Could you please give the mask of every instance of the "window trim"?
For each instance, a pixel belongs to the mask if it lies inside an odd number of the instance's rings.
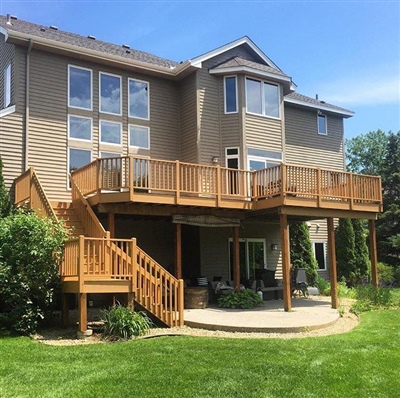
[[[327,247],[327,242],[323,240],[313,240],[311,241],[312,245],[312,248],[314,257],[316,260],[317,261],[315,248],[315,244],[318,243],[322,243],[323,245],[324,260],[324,264],[325,268],[320,268],[318,267],[317,271],[326,271],[328,270],[327,261],[327,253],[326,251]]]
[[[117,147],[121,147],[123,145],[122,138],[122,123],[120,122],[112,121],[103,119],[99,119],[99,145],[109,145]],[[106,142],[102,140],[102,124],[103,122],[113,124],[119,125],[120,126],[119,135],[119,143],[114,143]]]
[[[270,82],[270,81],[254,78],[250,76],[246,76],[245,79],[245,92],[246,108],[246,112],[247,114],[259,116],[268,118],[276,120],[281,120],[282,118],[282,114],[281,103],[282,103],[280,86],[279,84]],[[261,83],[261,105],[262,113],[258,113],[252,112],[248,110],[247,91],[247,80],[251,80],[256,81]],[[267,84],[275,86],[278,88],[278,107],[279,115],[278,117],[265,114],[265,103],[264,84]]]
[[[137,148],[146,150],[150,150],[151,143],[150,142],[150,127],[146,126],[139,125],[135,124],[128,124],[128,147],[131,148]],[[131,127],[137,127],[147,129],[148,143],[148,147],[143,147],[139,146],[131,145]]]
[[[68,139],[71,140],[83,142],[93,142],[93,118],[91,117],[82,116],[78,115],[68,114],[68,123],[67,127],[68,133]],[[87,119],[90,120],[90,139],[85,139],[73,137],[71,137],[70,132],[70,118],[73,117],[79,118],[83,119]]]
[[[12,66],[11,61],[6,67],[4,70],[4,106],[3,110],[11,106],[11,93],[12,89],[11,85],[12,81]]]
[[[99,113],[117,116],[122,116],[122,76],[106,72],[100,71],[99,72],[99,93],[98,91],[99,97]],[[109,112],[105,111],[101,109],[102,101],[101,90],[102,86],[101,77],[102,75],[107,76],[117,77],[119,80],[119,91],[120,95],[119,102],[119,106],[120,110],[119,113]]]
[[[84,148],[80,148],[73,146],[69,146],[68,144],[67,151],[67,181],[66,186],[67,184],[67,190],[70,191],[71,189],[69,177],[70,171],[70,151],[71,149],[75,150],[79,150],[83,151],[90,152],[90,159],[89,163],[91,163],[93,160],[93,150],[91,149]]]
[[[241,166],[240,159],[240,147],[225,147],[225,167],[229,168],[228,167],[228,159],[237,159],[238,161],[238,170],[240,170],[241,169],[240,164]],[[237,154],[233,155],[228,155],[228,150],[232,150],[233,149],[237,150]]]
[[[328,135],[327,122],[327,118],[326,114],[319,112],[318,111],[317,118],[317,130],[319,135],[327,136]],[[324,124],[325,126],[325,132],[320,132],[320,127],[319,118],[322,117],[323,117],[325,122]]]
[[[141,120],[150,120],[150,82],[144,80],[128,77],[128,117],[131,118]],[[134,81],[147,84],[147,118],[144,118],[136,116],[131,115],[130,110],[131,105],[130,94],[130,81]]]
[[[224,113],[227,114],[236,114],[239,112],[238,99],[238,82],[237,75],[227,75],[229,76],[224,76]],[[226,80],[229,78],[235,78],[235,104],[236,110],[234,111],[227,111],[227,107],[226,96],[227,98],[226,91]]]
[[[80,109],[87,111],[93,111],[93,73],[92,69],[87,68],[71,64],[68,64],[68,106],[69,108]],[[90,96],[91,94],[90,103],[90,108],[79,107],[77,106],[71,105],[70,100],[70,76],[71,78],[70,71],[71,67],[74,68],[89,71],[90,73]]]

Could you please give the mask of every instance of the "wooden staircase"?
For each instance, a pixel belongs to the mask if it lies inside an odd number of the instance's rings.
[[[85,331],[87,326],[87,304],[86,297],[88,293],[128,293],[128,303],[135,302],[167,326],[183,326],[183,280],[178,280],[136,245],[136,239],[111,239],[109,231],[105,231],[103,227],[76,183],[71,176],[71,186],[72,202],[54,202],[50,203],[32,167],[15,180],[16,205],[24,205],[34,210],[38,215],[63,220],[70,236],[65,246],[64,259],[60,271],[63,293],[77,293],[79,298],[79,331]],[[69,312],[65,306],[64,311]]]

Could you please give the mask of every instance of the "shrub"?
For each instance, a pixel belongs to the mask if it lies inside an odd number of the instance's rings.
[[[64,243],[67,237],[65,229],[61,223],[48,219],[40,218],[31,212],[19,211],[5,218],[0,220],[0,310],[2,323],[11,330],[19,333],[26,334],[34,332],[42,320],[51,313],[51,307],[54,291],[59,284],[59,267],[62,260]]]
[[[8,216],[11,212],[12,207],[10,198],[7,190],[5,186],[3,174],[3,165],[2,160],[0,155],[0,218],[2,218]]]
[[[319,276],[318,276],[315,283],[316,287],[319,289],[320,293],[320,294],[328,296],[330,295],[330,282],[327,280]]]
[[[130,308],[119,304],[109,309],[104,311],[105,323],[103,334],[104,337],[115,339],[129,339],[146,334],[152,326],[152,322],[144,312],[137,312]]]
[[[378,266],[378,272],[379,278],[383,285],[388,284],[390,284],[396,280],[395,275],[395,271],[397,270],[393,267],[379,261]]]
[[[342,281],[339,281],[337,286],[338,292],[338,297],[341,298],[348,298],[352,299],[356,298],[356,293],[354,288],[348,287],[344,279],[340,280]]]
[[[218,305],[223,308],[237,308],[248,309],[253,308],[263,303],[263,301],[255,291],[248,289],[241,291],[233,291],[226,295],[222,296],[218,299]]]
[[[356,287],[355,290],[357,302],[352,305],[351,311],[358,315],[363,312],[370,311],[376,309],[380,309],[389,308],[398,305],[393,298],[392,289],[377,287],[370,285],[361,285]]]

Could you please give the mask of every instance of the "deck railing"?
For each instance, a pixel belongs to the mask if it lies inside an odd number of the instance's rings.
[[[181,197],[201,196],[226,200],[236,200],[257,201],[278,196],[316,199],[320,202],[325,201],[344,201],[354,203],[382,203],[380,177],[362,175],[325,169],[302,166],[283,164],[261,170],[252,171],[233,169],[217,166],[200,165],[176,161],[170,161],[127,156],[114,158],[99,159],[73,172],[72,175],[84,196],[102,192],[129,192],[132,202],[136,193],[151,193],[176,196],[178,202]]]
[[[170,326],[182,326],[184,321],[183,314],[183,281],[177,279],[168,272],[136,245],[136,239],[89,238],[81,236],[66,243],[64,261],[61,267],[60,273],[64,280],[71,278],[77,278],[79,285],[84,289],[85,282],[95,283],[100,280],[117,281],[130,281],[131,293],[134,293],[136,302]]]
[[[47,197],[34,168],[31,167],[18,177],[15,181],[15,204],[18,206],[26,205],[30,209],[34,209],[36,213],[42,216],[49,217],[56,220],[57,218],[55,213]]]

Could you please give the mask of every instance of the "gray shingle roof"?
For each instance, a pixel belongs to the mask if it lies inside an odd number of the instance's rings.
[[[287,95],[286,94],[285,99],[292,99],[296,101],[300,101],[306,104],[308,104],[312,105],[316,107],[322,107],[330,109],[332,109],[332,111],[348,113],[353,113],[353,112],[344,108],[340,107],[318,100],[312,98],[298,93],[291,93]]]
[[[233,67],[243,66],[252,68],[258,70],[275,74],[288,77],[288,76],[281,71],[275,68],[262,64],[245,59],[237,56],[230,59],[220,64],[214,68],[212,69],[221,69]]]
[[[88,49],[101,52],[106,54],[113,55],[125,58],[168,68],[176,67],[179,63],[158,57],[149,53],[132,49],[128,49],[116,44],[109,43],[99,40],[95,40],[76,34],[60,30],[52,29],[48,27],[16,19],[11,19],[12,25],[6,25],[7,19],[5,16],[0,16],[0,25],[9,31],[14,31],[28,35],[33,38],[36,37],[45,39],[76,46],[84,49]]]

